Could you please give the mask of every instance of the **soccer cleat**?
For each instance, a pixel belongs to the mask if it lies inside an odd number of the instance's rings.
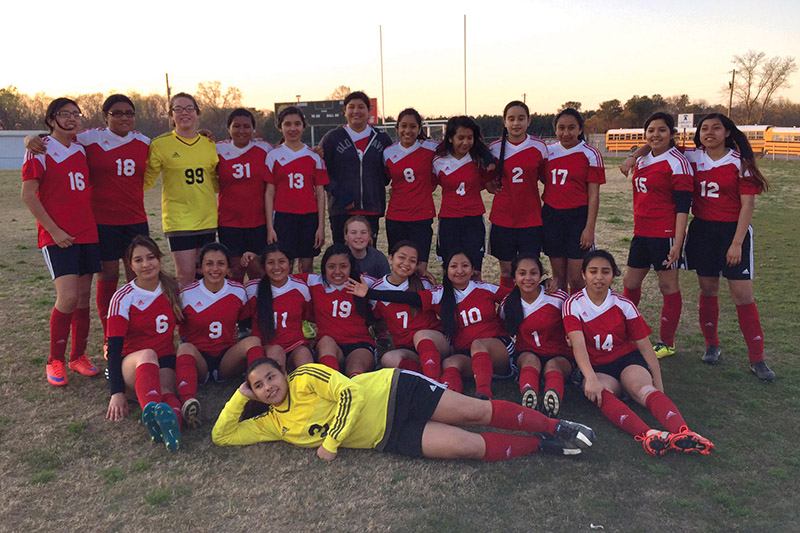
[[[659,359],[671,356],[676,353],[674,346],[669,346],[664,343],[660,341],[653,346],[654,351]]]
[[[575,422],[564,420],[559,420],[553,433],[554,436],[562,440],[565,445],[576,446],[580,448],[590,448],[596,439],[594,431],[588,426]]]
[[[551,418],[556,418],[560,410],[560,397],[558,393],[555,389],[547,389],[543,395],[542,404],[542,409],[545,415]]]
[[[181,434],[177,416],[172,408],[167,404],[163,402],[157,404],[154,409],[155,413],[155,420],[160,429],[163,440],[168,451],[176,451],[180,449],[181,441]]]
[[[665,454],[671,447],[671,440],[673,435],[666,431],[660,431],[655,429],[651,429],[647,431],[645,436],[635,435],[635,440],[642,442],[644,450],[649,454],[655,456],[660,456]]]
[[[181,414],[186,426],[192,429],[197,429],[201,424],[201,406],[199,401],[195,398],[189,398],[183,405],[181,409]]]
[[[536,392],[533,388],[529,387],[523,391],[521,401],[521,406],[531,409],[536,409],[538,402],[538,396]]]
[[[537,434],[540,440],[538,450],[541,453],[546,453],[556,455],[579,455],[582,451],[580,448],[570,443],[565,442],[561,439],[552,435],[546,434]]]
[[[701,359],[703,363],[710,364],[718,364],[721,354],[720,347],[716,345],[711,345],[707,347],[705,352]]]
[[[68,364],[69,369],[85,376],[95,376],[100,372],[96,366],[91,363],[86,354],[84,354],[74,360],[71,360]]]
[[[317,334],[317,329],[314,325],[309,322],[304,320],[302,323],[302,328],[303,334],[306,339],[311,340],[315,338]]]
[[[154,443],[159,443],[163,442],[163,439],[160,426],[158,424],[155,417],[157,402],[149,402],[144,407],[142,411],[142,421],[145,425],[151,440]]]
[[[68,378],[66,374],[66,365],[64,361],[60,360],[53,360],[52,362],[46,365],[46,372],[47,380],[51,385],[58,386],[64,386],[68,384]]]
[[[670,442],[670,449],[686,453],[696,453],[704,455],[709,455],[714,446],[712,442],[698,434],[689,430],[687,426],[682,426],[680,432],[671,435]]]
[[[776,376],[774,372],[768,367],[763,359],[759,361],[750,365],[751,371],[761,380],[767,382],[771,382],[775,380]]]

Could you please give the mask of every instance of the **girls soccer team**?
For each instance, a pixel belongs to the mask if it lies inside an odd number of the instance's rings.
[[[701,280],[700,322],[707,346],[702,362],[717,363],[720,352],[717,334],[719,273],[728,278],[754,373],[766,382],[775,378],[763,359],[763,336],[752,292],[752,197],[767,187],[744,136],[727,117],[711,115],[702,120],[695,138],[698,148],[683,153],[673,146],[672,116],[657,112],[644,124],[648,147],[622,169],[633,167],[635,229],[621,297],[609,288],[619,269],[608,252],[594,250],[594,234],[604,169],[601,154],[584,141],[582,116],[570,108],[556,115],[557,142],[550,145],[526,133],[531,117],[524,102],[510,102],[503,111],[504,137],[486,148],[477,125],[466,116],[450,119],[440,146],[425,138],[419,113],[404,109],[397,122],[399,141],[392,145],[358,120],[367,96],[354,92],[339,152],[331,139],[322,143],[324,159],[301,142],[306,119],[298,108],[288,107],[277,118],[284,139],[277,148],[253,139],[255,120],[250,111],[236,109],[227,120],[231,139],[213,146],[197,132],[198,104],[183,92],[169,102],[175,130],[150,141],[133,130],[135,109],[128,97],[113,94],[102,107],[109,128],[80,132],[80,110],[70,99],[56,99],[44,118],[52,134],[42,142],[27,138],[22,197],[39,224],[39,244],[57,288],[46,377],[53,386],[67,384],[66,367],[88,376],[99,372],[85,356],[91,274],[99,272],[97,300],[108,348],[108,375],[112,395],[106,417],[116,421],[128,415],[126,394],[136,395],[150,438],[172,450],[180,448],[180,427],[200,424],[197,383],[239,376],[247,366],[247,379],[227,405],[212,433],[220,445],[282,439],[303,446],[317,446],[320,458],[333,459],[339,446],[376,448],[416,456],[500,459],[541,451],[572,455],[593,444],[594,432],[580,424],[555,420],[562,406],[565,379],[577,367],[582,372],[584,393],[611,421],[640,440],[649,454],[660,455],[669,450],[709,454],[714,444],[690,430],[673,403],[665,396],[657,357],[674,354],[674,336],[681,308],[677,271],[690,207],[695,215],[686,245],[687,262]],[[367,245],[375,241],[371,197],[354,198],[339,175],[330,175],[332,225],[342,230],[322,257],[320,274],[312,273],[313,260],[324,244],[324,194],[332,164],[353,145],[363,170],[366,150],[381,152],[387,182],[393,187],[386,218],[391,261]],[[161,251],[147,235],[142,192],[163,175],[162,212],[179,282],[161,270]],[[642,281],[651,266],[657,271],[664,302],[659,345],[649,344],[649,328],[636,310]],[[489,252],[500,260],[500,285],[480,281],[485,235],[482,189],[493,193]],[[428,268],[436,186],[442,187],[437,250],[443,261],[443,285],[434,288]],[[518,367],[522,407],[492,399],[492,378],[514,378]],[[653,413],[668,431],[651,429],[617,398],[623,390]],[[368,327],[382,319],[396,346],[382,356],[378,373],[378,352]],[[468,433],[455,426],[477,424],[538,434],[534,436]],[[267,416],[240,420],[247,399],[268,405]],[[474,378],[478,401],[461,396],[464,375]],[[304,320],[315,320],[318,330],[315,348],[303,335]],[[252,337],[237,340],[237,322],[252,317]],[[114,294],[121,256],[129,283]],[[543,283],[542,249],[549,257],[554,279]],[[63,359],[71,327],[72,343],[69,365]],[[183,342],[175,349],[172,336],[177,325]],[[545,182],[542,208],[537,182]],[[203,278],[194,282],[196,258]],[[291,275],[294,258],[301,274]],[[458,439],[464,448],[446,446]],[[218,205],[208,204],[219,191]]]

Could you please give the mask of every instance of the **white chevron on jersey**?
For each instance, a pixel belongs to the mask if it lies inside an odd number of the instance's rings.
[[[77,134],[76,137],[77,142],[84,146],[88,146],[91,144],[96,144],[105,151],[112,150],[135,141],[139,141],[149,146],[150,142],[149,138],[137,131],[131,131],[126,136],[122,137],[114,133],[109,128],[95,128],[86,130]]]

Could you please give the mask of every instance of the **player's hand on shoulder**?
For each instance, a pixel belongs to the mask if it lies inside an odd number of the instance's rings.
[[[201,136],[208,138],[211,143],[216,143],[216,139],[215,136],[210,130],[206,129],[199,129],[198,132]]]
[[[328,462],[332,461],[336,458],[338,454],[334,452],[330,452],[321,445],[317,448],[317,454],[318,458]]]
[[[324,151],[321,145],[317,145],[311,148],[312,151],[319,156],[322,157],[324,156]]]
[[[42,139],[37,135],[29,135],[24,138],[24,145],[27,150],[34,154],[39,155],[46,153],[46,146]]]

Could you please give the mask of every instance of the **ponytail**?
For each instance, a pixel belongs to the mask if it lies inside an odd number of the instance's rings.
[[[520,291],[519,287],[515,285],[510,294],[507,296],[503,305],[503,312],[505,319],[505,329],[510,336],[516,336],[521,325],[524,319]]]
[[[442,285],[443,287],[442,298],[440,304],[440,315],[443,332],[450,338],[455,334],[456,326],[456,308],[455,289],[447,275],[445,274]]]
[[[502,180],[504,168],[505,154],[508,132],[507,128],[504,126],[502,131],[501,144],[498,164],[497,167],[497,183],[502,186]]]
[[[276,332],[273,314],[273,297],[271,287],[271,281],[267,275],[264,275],[258,283],[256,308],[257,316],[257,326],[263,342],[267,342],[273,339]]]
[[[179,284],[175,278],[162,270],[159,270],[159,281],[161,285],[162,292],[169,302],[171,306],[177,322],[182,322],[184,318],[181,301]]]

